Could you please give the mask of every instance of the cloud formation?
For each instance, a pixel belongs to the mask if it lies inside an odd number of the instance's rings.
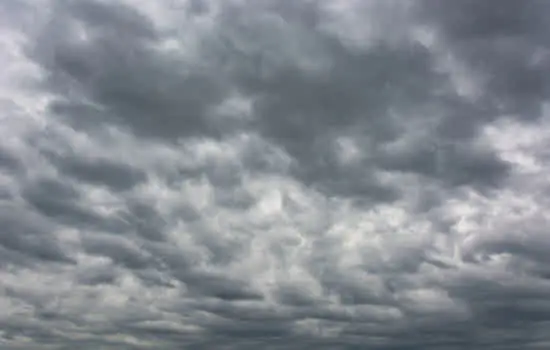
[[[139,0],[16,0],[0,3],[0,61],[5,68],[0,75],[0,224],[0,344],[3,349],[345,349],[542,349],[550,345],[550,286],[548,216],[550,121],[548,100],[550,92],[549,6],[545,0],[421,1],[160,0],[151,3]]]

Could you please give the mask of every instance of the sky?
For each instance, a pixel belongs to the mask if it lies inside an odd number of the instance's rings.
[[[8,0],[0,1],[0,348],[5,350],[262,349],[383,350],[548,349],[550,345],[550,33],[550,1],[542,0]]]

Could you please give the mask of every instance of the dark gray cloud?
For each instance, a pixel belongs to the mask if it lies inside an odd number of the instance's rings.
[[[548,5],[545,1],[533,0],[519,2],[513,1],[462,1],[451,4],[436,0],[427,0],[422,7],[422,11],[430,22],[434,22],[447,42],[451,51],[465,61],[474,74],[479,75],[483,81],[483,102],[495,112],[505,114],[516,114],[525,119],[536,118],[540,116],[542,104],[548,97],[550,84],[545,74],[539,74],[550,67],[546,34],[550,28],[546,19]]]
[[[13,171],[19,168],[19,163],[16,157],[13,155],[8,151],[3,149],[0,149],[0,168],[5,171]]]
[[[57,165],[59,170],[68,176],[79,179],[79,180],[109,187],[112,191],[128,190],[146,180],[146,174],[142,171],[120,163],[115,163],[106,159],[87,159],[75,155],[71,156],[54,157],[53,163]]]
[[[54,179],[37,179],[29,182],[21,192],[21,197],[37,213],[56,222],[71,225],[78,227],[95,227],[116,228],[117,224],[116,220],[111,220],[107,217],[103,217],[92,208],[86,207],[87,203],[81,201],[81,195],[70,182]]]
[[[69,1],[67,6],[63,1],[56,8],[58,13],[42,34],[39,47],[32,50],[37,59],[48,71],[47,85],[54,89],[63,89],[65,94],[77,95],[69,100],[62,100],[52,104],[53,113],[68,120],[74,125],[81,125],[87,128],[106,122],[116,123],[141,135],[156,137],[176,137],[214,131],[207,118],[208,109],[223,99],[223,87],[214,72],[209,72],[194,66],[175,68],[176,62],[154,49],[157,40],[162,39],[148,19],[130,7],[117,4]],[[75,20],[90,39],[82,42],[75,36]],[[98,108],[85,103],[82,99],[90,99]]]
[[[6,2],[0,6],[0,63],[7,68],[0,76],[0,282],[0,348],[5,349],[181,349],[473,349],[544,348],[549,344],[550,280],[547,237],[549,116],[547,71],[550,63],[548,4],[544,1],[329,1],[119,0],[43,0]]]
[[[7,267],[13,263],[17,264],[22,263],[26,265],[40,263],[44,261],[53,262],[60,262],[71,263],[72,260],[69,255],[57,241],[51,231],[55,230],[54,226],[43,220],[41,220],[33,213],[22,211],[7,205],[2,205],[1,215],[3,225],[0,243],[4,252],[0,261],[3,267]],[[28,260],[27,256],[32,259]]]
[[[352,50],[329,33],[320,32],[303,21],[303,16],[291,16],[286,20],[304,37],[300,40],[315,43],[305,57],[317,54],[329,67],[315,71],[305,70],[286,52],[303,43],[283,35],[290,30],[281,30],[270,17],[266,23],[247,23],[248,11],[229,6],[231,15],[221,15],[220,34],[213,38],[200,36],[206,48],[200,62],[186,62],[180,66],[169,56],[160,54],[151,47],[155,37],[151,23],[131,10],[117,5],[110,15],[99,18],[102,12],[109,12],[108,5],[72,3],[62,9],[41,43],[48,45],[49,50],[38,47],[36,51],[38,62],[46,68],[53,87],[64,86],[74,95],[73,90],[79,91],[78,95],[52,104],[52,113],[78,123],[102,124],[102,120],[130,128],[139,135],[172,139],[192,135],[213,135],[228,134],[240,126],[246,130],[252,127],[287,151],[298,162],[291,174],[329,194],[349,196],[354,193],[363,199],[394,201],[399,195],[378,181],[375,176],[364,174],[375,172],[370,162],[356,166],[339,164],[333,143],[334,139],[351,131],[363,148],[394,140],[401,134],[400,125],[407,123],[426,106],[442,104],[442,113],[449,114],[448,109],[463,108],[466,113],[476,113],[479,108],[469,108],[459,101],[447,106],[449,97],[436,95],[449,83],[436,69],[429,49],[416,42],[404,39],[398,46],[382,42],[367,50]],[[213,109],[231,96],[232,91],[238,91],[253,100],[253,112],[255,119],[251,121],[227,120],[215,117]],[[466,180],[450,180],[454,184],[479,178],[479,183],[495,183],[505,172],[505,165],[495,165],[491,171],[481,173],[465,165]],[[71,27],[73,20],[79,21],[91,38],[84,41],[76,39]],[[290,11],[285,3],[275,7],[274,14],[282,15]],[[442,125],[462,116],[451,114],[441,121]],[[258,15],[269,15],[261,5]],[[94,105],[83,103],[82,99],[91,100]],[[317,11],[307,7],[300,12]],[[468,159],[476,156],[465,154]]]

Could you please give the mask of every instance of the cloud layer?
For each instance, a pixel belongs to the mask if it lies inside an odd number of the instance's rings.
[[[0,339],[2,349],[412,349],[542,349],[550,345],[550,245],[548,204],[550,161],[550,83],[549,4],[543,0],[382,1],[198,0],[82,0],[9,1],[0,4],[1,119],[0,130]]]

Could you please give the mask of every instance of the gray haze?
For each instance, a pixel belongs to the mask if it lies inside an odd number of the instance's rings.
[[[0,349],[137,349],[371,349],[375,350],[546,349],[550,346],[550,78],[550,1],[544,0],[50,0],[2,1],[0,5]]]

